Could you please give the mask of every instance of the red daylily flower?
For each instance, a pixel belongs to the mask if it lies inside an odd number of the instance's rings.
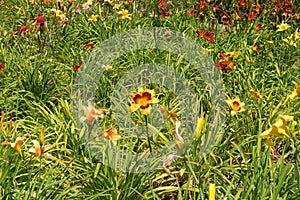
[[[4,65],[2,62],[0,65],[0,73],[4,73],[4,70],[2,69]]]
[[[254,12],[252,11],[250,12],[244,15],[246,15],[248,19],[248,21],[252,20],[256,20],[256,16]]]
[[[158,3],[158,7],[161,8],[163,7],[167,7],[167,3],[163,0],[159,0]]]
[[[33,19],[36,23],[36,25],[37,23],[39,27],[44,26],[45,29],[47,27],[47,23],[46,19],[41,16],[43,15],[39,15],[38,17]]]
[[[87,49],[90,50],[96,47],[95,46],[95,45],[91,43],[86,43],[88,42],[84,43]]]
[[[80,67],[82,66],[82,62],[78,65],[74,65],[73,68],[74,70],[79,71],[80,71]]]
[[[205,39],[210,42],[212,43],[216,42],[214,40],[214,33],[211,33],[213,32],[198,29],[197,32],[198,36]]]
[[[26,34],[27,30],[30,30],[30,27],[25,26],[27,25],[22,24],[20,28],[17,28],[17,30],[22,36],[22,34]]]
[[[168,12],[164,9],[160,9],[159,11],[161,15],[161,17],[165,18],[168,17],[172,14],[172,12]]]

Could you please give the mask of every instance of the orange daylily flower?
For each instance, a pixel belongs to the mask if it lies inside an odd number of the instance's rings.
[[[86,121],[90,123],[91,123],[95,120],[97,120],[100,116],[100,118],[104,118],[104,114],[108,111],[105,109],[97,109],[90,103],[92,102],[88,102],[88,106],[87,107],[83,105],[81,106],[84,113],[84,116],[80,118],[80,120],[81,122]]]
[[[34,153],[34,156],[37,157],[41,156],[52,157],[52,155],[48,153],[45,152],[48,151],[52,148],[53,148],[53,145],[45,145],[41,147],[40,143],[36,140],[32,140],[30,141],[34,144],[34,148],[30,148],[29,151],[29,152]]]
[[[238,112],[242,112],[246,110],[243,107],[245,104],[241,102],[239,97],[235,97],[237,98],[231,99],[226,100],[227,104],[232,108],[231,114],[232,116],[236,114]]]
[[[121,135],[118,134],[116,128],[112,127],[114,126],[112,124],[111,127],[108,129],[103,131],[100,135],[104,137],[115,145],[116,145],[116,141],[120,139],[121,139]]]
[[[133,105],[130,106],[129,111],[129,112],[133,112],[140,108],[141,113],[146,116],[150,114],[151,108],[151,103],[158,103],[159,101],[159,99],[154,97],[155,93],[154,90],[145,89],[143,88],[139,88],[137,92],[131,92],[131,100],[133,104]]]
[[[13,143],[9,142],[5,142],[7,141],[1,143],[2,145],[6,145],[11,147],[15,149],[21,156],[23,156],[22,153],[21,145],[22,145],[23,140],[27,139],[25,138],[27,137],[17,137],[15,142]]]
[[[251,88],[250,91],[254,99],[261,99],[262,97],[260,93],[255,91],[255,90]]]

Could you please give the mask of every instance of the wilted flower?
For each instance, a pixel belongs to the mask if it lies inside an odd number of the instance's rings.
[[[112,124],[111,127],[108,129],[103,131],[100,135],[102,136],[111,142],[115,145],[116,145],[116,141],[120,139],[121,139],[121,135],[118,134],[116,128],[112,127],[114,126]]]
[[[174,135],[176,140],[175,141],[177,149],[177,154],[182,154],[183,152],[184,143],[184,139],[182,137],[179,133],[179,128],[181,124],[181,122],[180,121],[176,121],[176,123]]]
[[[226,100],[227,104],[232,108],[231,114],[232,116],[236,114],[238,112],[242,112],[246,110],[243,107],[245,104],[241,102],[239,97],[235,97],[237,98],[231,99]]]
[[[282,22],[281,24],[276,26],[278,28],[277,31],[284,31],[290,28],[291,26],[286,23]]]
[[[159,99],[154,97],[155,95],[155,94],[154,90],[145,89],[141,87],[140,87],[137,92],[131,92],[131,102],[134,103],[130,106],[129,111],[129,112],[133,112],[137,110],[137,109],[141,109],[140,110],[143,115],[149,115],[151,110],[151,103],[158,103],[159,101]]]
[[[9,142],[5,142],[7,141],[1,143],[2,145],[6,145],[11,147],[14,148],[22,157],[22,151],[21,146],[24,139],[25,141],[26,137],[17,137],[15,142],[13,143]]]
[[[48,153],[45,152],[48,151],[55,146],[51,145],[45,145],[41,147],[40,143],[36,140],[35,140],[30,141],[34,144],[34,148],[30,148],[29,151],[29,152],[34,153],[34,156],[37,157],[44,156],[48,157],[52,157],[52,155]]]
[[[87,107],[83,105],[81,107],[84,113],[84,117],[83,115],[80,119],[81,122],[86,121],[90,123],[94,122],[96,120],[100,117],[100,118],[104,118],[104,114],[108,111],[105,109],[97,109],[90,103],[92,102],[88,102],[88,106]]]

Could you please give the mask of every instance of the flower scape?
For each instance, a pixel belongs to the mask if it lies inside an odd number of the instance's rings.
[[[300,2],[295,0],[231,0],[192,0],[188,1],[160,0],[153,1],[147,0],[10,0],[0,2],[1,21],[0,30],[0,199],[145,199],[279,199],[299,199],[300,139],[300,26]],[[106,50],[101,48],[106,41],[123,32],[151,27],[163,27],[161,34],[172,43],[178,31],[201,47],[200,54],[211,59],[207,71],[203,70],[199,74],[195,63],[190,63],[184,56],[154,48],[137,50],[129,52],[123,50],[131,48],[131,43],[119,50],[126,53],[112,60],[110,56],[104,58],[110,62],[99,64],[101,76],[87,80],[98,84],[92,101],[73,98],[75,81],[88,69],[87,62],[92,54]],[[141,71],[140,85],[131,85],[131,79],[126,77],[126,90],[116,91],[118,83],[128,74],[133,77],[138,74],[129,74],[134,67],[158,63],[169,67],[185,78],[198,100],[192,104],[187,99],[177,97],[173,90],[155,82],[147,82],[154,78]],[[147,156],[157,155],[164,148],[175,149],[158,159],[159,167],[145,173],[129,173],[135,160],[126,159],[125,152]],[[217,107],[210,90],[220,80],[212,80],[211,86],[203,80],[207,72],[218,74],[224,87],[224,96],[216,97],[224,112],[212,110]],[[123,125],[117,120],[113,102],[115,95],[123,95],[127,99],[119,102],[125,114],[121,116],[121,121],[127,116],[141,132],[124,128],[130,123],[124,119]],[[103,145],[94,155],[88,147],[89,139],[96,139],[91,142]],[[127,171],[119,171],[107,163],[117,163],[130,166]],[[220,114],[226,118],[218,130],[213,122]],[[209,134],[219,132],[219,137],[213,139],[211,147],[204,142],[212,140]],[[197,113],[185,113],[184,106],[195,109]],[[195,117],[187,122],[184,114],[190,114]],[[180,83],[174,79],[172,85],[176,90]],[[135,35],[127,35],[135,45]],[[162,80],[170,78],[168,74],[161,74]],[[183,95],[188,92],[187,88],[180,88]],[[156,119],[161,123],[159,127],[154,123]],[[190,122],[192,129],[188,130]]]

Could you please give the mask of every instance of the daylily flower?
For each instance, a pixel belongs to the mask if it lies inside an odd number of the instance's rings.
[[[86,43],[88,42],[84,43],[87,49],[90,50],[96,47],[95,46],[95,45],[91,43]]]
[[[2,63],[0,63],[0,73],[4,73],[4,70],[2,69],[4,66],[4,64]]]
[[[115,145],[116,145],[116,141],[120,139],[121,139],[122,136],[118,134],[116,128],[112,127],[114,126],[112,124],[111,127],[108,129],[103,131],[100,135],[102,136],[111,142]]]
[[[21,145],[22,145],[23,140],[27,139],[25,138],[27,137],[17,137],[15,142],[13,143],[9,142],[5,142],[7,141],[1,143],[2,145],[6,145],[11,147],[15,149],[21,156],[23,156],[22,153]]]
[[[63,20],[62,21],[67,19],[63,11],[54,9],[52,9],[50,10],[54,13],[55,17],[59,19],[59,20]]]
[[[140,87],[137,92],[131,92],[131,100],[133,104],[130,106],[129,111],[129,112],[133,112],[137,110],[137,109],[141,109],[140,110],[143,115],[149,115],[151,110],[151,103],[158,103],[159,101],[159,99],[154,97],[155,93],[154,90],[145,89],[141,87]]]
[[[122,15],[122,19],[127,19],[131,20],[132,18],[131,17],[131,13],[130,15],[127,9],[122,9],[121,11],[117,12],[117,13]]]
[[[258,54],[259,46],[257,45],[253,45],[251,48],[252,51],[256,53],[256,56]]]
[[[286,23],[282,22],[281,24],[276,26],[278,28],[277,31],[284,31],[290,28],[291,26]]]
[[[290,137],[290,132],[288,127],[286,124],[289,122],[294,122],[294,120],[293,116],[285,115],[279,115],[279,116],[274,124],[270,128],[259,135],[260,138],[267,139],[267,143],[265,143],[269,146],[274,146],[274,144],[272,141],[272,137],[276,137],[280,138],[285,139]]]
[[[300,86],[299,86],[293,90],[292,95],[291,93],[288,97],[292,100],[299,96],[300,96]]]
[[[98,15],[91,15],[91,17],[87,20],[89,21],[96,22],[98,17]]]
[[[30,27],[25,26],[27,25],[22,24],[20,28],[17,28],[17,30],[21,35],[24,34],[25,35],[28,29],[29,31],[30,29]]]
[[[80,67],[82,66],[82,62],[78,65],[74,65],[73,68],[74,70],[79,71],[80,71]]]
[[[198,36],[205,39],[206,40],[212,43],[216,42],[214,40],[214,33],[212,32],[198,29],[197,32]]]
[[[94,122],[96,120],[100,117],[100,118],[104,118],[104,114],[108,111],[105,109],[97,109],[90,103],[92,102],[88,102],[88,106],[87,107],[83,105],[81,107],[84,113],[84,116],[80,118],[80,122],[82,122],[86,121],[90,123]]]
[[[34,144],[34,148],[30,148],[29,151],[29,152],[34,153],[34,156],[37,157],[41,156],[52,157],[52,155],[48,153],[45,152],[48,151],[55,146],[51,145],[45,145],[41,147],[40,143],[36,140],[34,140],[30,141]]]
[[[250,91],[254,99],[261,99],[262,97],[260,93],[255,91],[255,90],[251,88]]]
[[[47,23],[46,19],[41,16],[43,15],[39,15],[38,17],[33,19],[36,23],[36,25],[37,23],[39,27],[44,26],[44,28],[47,28]]]
[[[232,52],[225,55],[223,52],[220,52],[220,56],[221,58],[219,62],[215,64],[219,70],[221,70],[223,73],[229,70],[236,65],[236,63],[231,61],[231,57],[235,57],[235,56]]]
[[[235,97],[237,98],[231,99],[226,100],[226,102],[232,109],[231,114],[232,116],[236,114],[238,112],[242,112],[246,110],[243,107],[245,104],[241,102],[239,97]]]

